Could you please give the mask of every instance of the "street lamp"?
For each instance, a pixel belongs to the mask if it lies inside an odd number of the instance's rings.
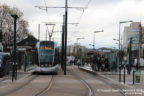
[[[134,22],[131,20],[127,21],[122,21],[119,23],[123,23]]]
[[[80,52],[80,61],[82,65],[82,48],[80,48],[76,47],[78,48],[77,51],[79,48]],[[78,45],[78,40],[85,39],[84,37],[80,38],[77,38],[77,43]],[[77,57],[78,55],[78,50],[77,52]]]
[[[93,50],[95,50],[95,33],[104,32],[104,30],[100,30],[102,31],[94,31],[94,35],[93,42]]]
[[[121,82],[121,66],[120,65],[123,65],[121,64],[120,63],[122,63],[120,59],[120,25],[123,23],[134,22],[131,20],[127,21],[123,21],[119,22],[119,77],[119,82]]]
[[[120,41],[117,39],[113,38],[113,40]]]
[[[10,16],[12,16],[13,17],[14,21],[14,40],[13,44],[14,42],[13,47],[13,61],[14,63],[12,67],[13,67],[12,78],[12,83],[15,77],[15,80],[17,80],[17,70],[16,57],[17,56],[16,53],[16,48],[17,50],[16,43],[16,31],[17,25],[16,27],[16,22],[18,18],[18,15],[14,14]]]
[[[82,39],[86,39],[83,37],[81,38],[77,38],[77,43],[78,45],[78,40]]]

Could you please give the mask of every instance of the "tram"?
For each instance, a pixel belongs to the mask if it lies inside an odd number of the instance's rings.
[[[37,51],[37,64],[35,66],[35,72],[44,73],[52,73],[50,72],[54,73],[57,73],[58,70],[59,56],[58,48],[56,48],[56,43],[52,41],[38,41],[36,45]]]

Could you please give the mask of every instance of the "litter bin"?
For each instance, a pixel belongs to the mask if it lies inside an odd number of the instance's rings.
[[[134,76],[135,74],[135,81],[136,83],[140,83],[140,81],[141,71],[135,71]]]

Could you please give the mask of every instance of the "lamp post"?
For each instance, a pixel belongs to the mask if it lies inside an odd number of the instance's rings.
[[[102,31],[94,31],[93,43],[93,50],[95,50],[95,33],[104,32],[104,30],[100,30]]]
[[[142,27],[140,22],[139,27],[140,28],[139,35],[139,39],[138,43],[139,41],[138,46],[138,52],[137,61],[136,68],[138,71],[138,69],[140,65],[140,59],[142,55],[143,51],[142,53]]]
[[[82,48],[79,48],[77,50],[79,49],[80,51],[80,61],[82,65]],[[85,39],[83,38],[77,38],[77,43],[78,45],[78,40]],[[78,54],[78,52],[76,53]],[[78,56],[79,55],[77,55],[77,56]]]
[[[120,47],[120,28],[122,23],[134,22],[131,20],[129,21],[123,21],[119,22],[119,82],[121,82],[121,67],[122,63],[120,59],[123,59],[121,58],[120,57],[120,50],[121,52]],[[121,43],[122,45],[122,42]]]
[[[18,17],[15,13],[14,15],[10,15],[14,18],[14,41],[13,50],[14,48],[13,53],[13,59],[14,65],[13,63],[13,68],[12,81],[13,83],[14,77],[16,81],[17,79],[17,70],[16,57],[16,21]]]
[[[86,39],[82,37],[83,38],[77,38],[76,41],[77,39],[77,43],[78,45],[78,40],[82,39]]]
[[[119,50],[116,54],[118,55],[116,55],[117,57],[116,58],[117,66],[119,66],[119,63],[117,62],[121,61],[119,59],[119,52],[120,54]],[[120,40],[114,38],[112,39],[118,42],[114,43],[118,45],[118,49],[119,47],[119,43],[118,43]],[[119,67],[117,67],[117,71],[119,71]],[[121,44],[120,43],[120,45],[121,45]]]

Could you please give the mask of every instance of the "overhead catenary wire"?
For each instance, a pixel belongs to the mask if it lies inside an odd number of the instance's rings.
[[[83,8],[82,13],[80,17],[79,21],[80,23],[80,19],[81,20],[85,10]],[[91,0],[89,0],[85,7],[88,8],[89,4],[90,4]]]
[[[92,0],[89,0],[86,6],[87,8]]]
[[[79,24],[81,20],[83,15],[84,15],[85,10],[84,9],[80,11],[82,11],[82,12],[78,20],[78,22]],[[88,8],[89,5],[92,0],[89,0],[87,4],[86,3],[85,8]],[[78,25],[76,25],[76,27],[74,31],[75,33],[77,31],[78,27]]]
[[[48,8],[64,8],[66,7],[56,7],[58,6],[54,7],[55,6],[51,7],[47,6],[46,1],[47,0],[44,0],[45,6],[35,6],[35,7],[46,11],[48,17]],[[82,15],[84,13],[84,9],[87,9],[87,7],[67,7],[67,8],[71,8],[78,9],[82,10]],[[88,4],[87,3],[87,5],[88,5]],[[81,17],[82,17],[82,16],[81,15]]]
[[[48,14],[48,8],[45,9],[46,12],[48,21],[50,20]],[[47,6],[46,1],[47,0],[44,0],[45,6]]]
[[[83,15],[85,11],[84,9],[83,9],[80,17],[78,22],[80,22],[80,20],[81,20]],[[89,5],[92,0],[89,0],[85,7],[88,8]]]

